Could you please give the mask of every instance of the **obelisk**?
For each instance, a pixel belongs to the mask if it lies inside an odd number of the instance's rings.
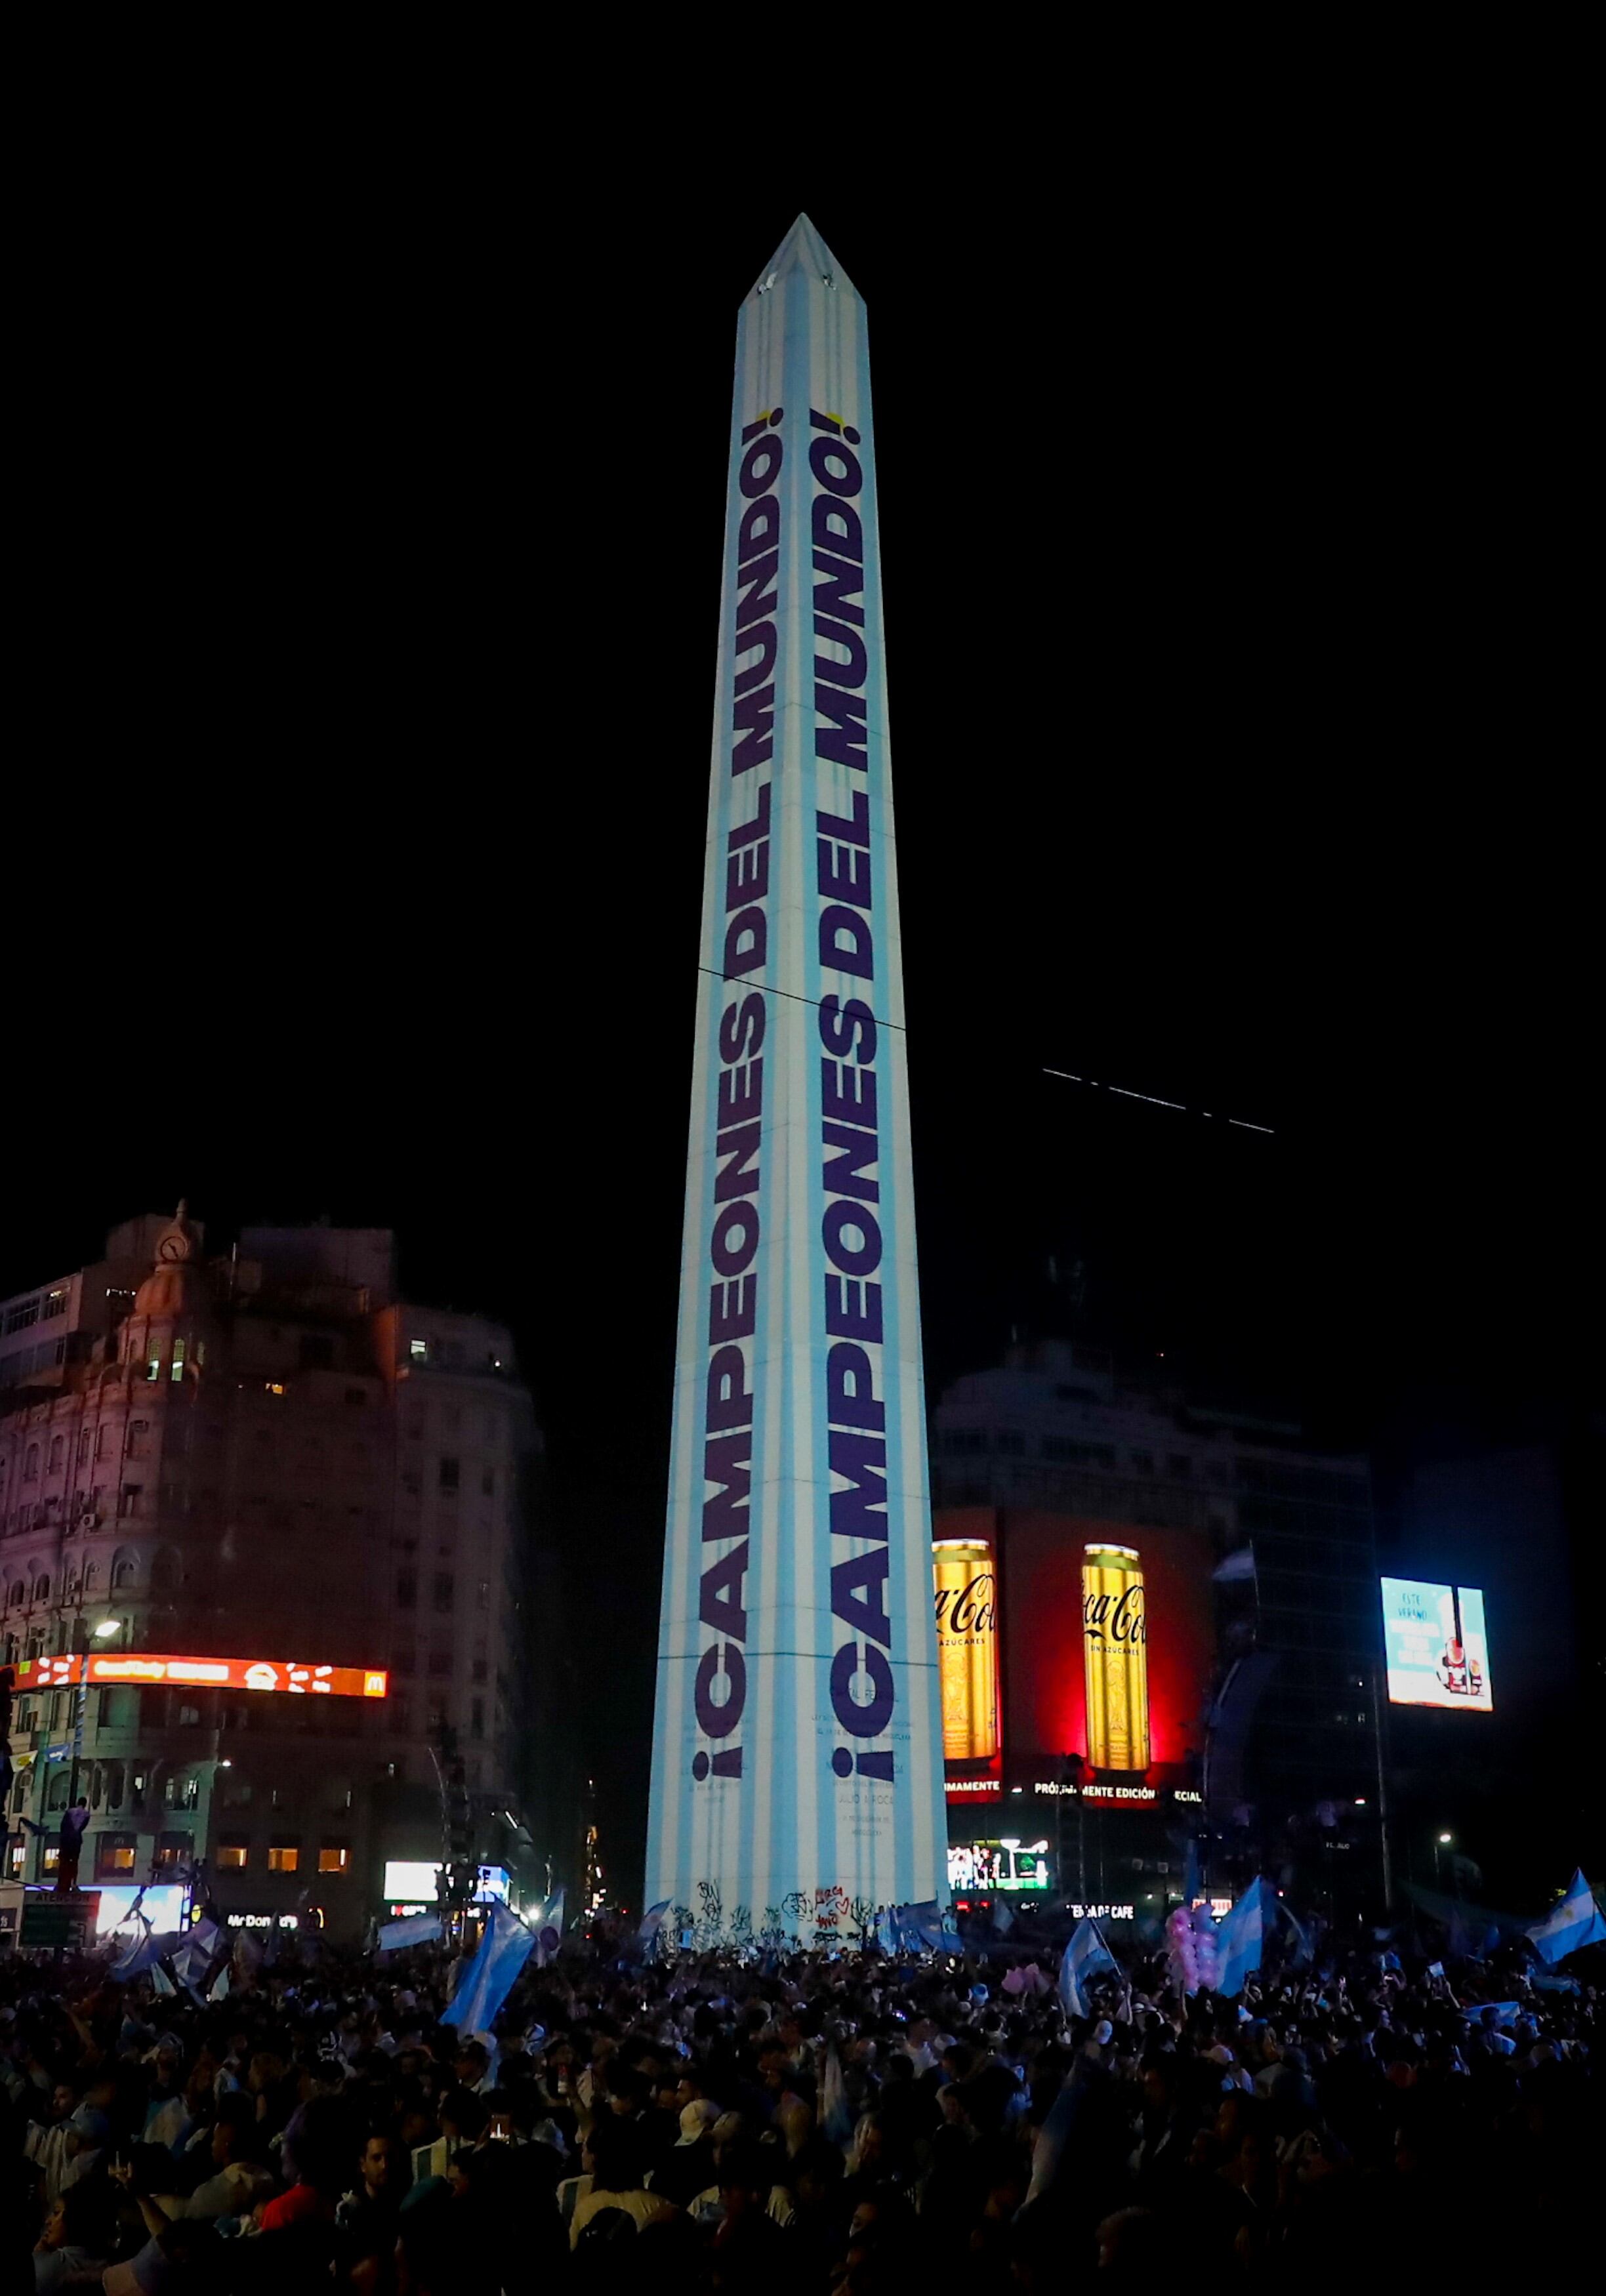
[[[700,1942],[855,1938],[881,1905],[946,1898],[946,1833],[904,1021],[865,308],[807,217],[799,217],[741,307],[737,332],[653,1759],[646,1900]]]

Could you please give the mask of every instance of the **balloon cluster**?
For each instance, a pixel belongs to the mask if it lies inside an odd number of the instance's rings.
[[[1217,1944],[1215,1922],[1207,1905],[1191,1908],[1178,1905],[1166,1922],[1168,1953],[1173,1974],[1187,1996],[1196,1993],[1201,1987],[1214,1988],[1218,1975]]]

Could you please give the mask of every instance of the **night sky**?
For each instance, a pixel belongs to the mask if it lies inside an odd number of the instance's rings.
[[[1444,215],[1351,199],[1028,200],[981,168],[938,198],[764,168],[665,208],[649,172],[547,217],[532,254],[518,202],[351,206],[332,226],[265,193],[224,220],[191,203],[97,228],[65,332],[38,344],[17,655],[32,732],[12,754],[37,822],[11,822],[8,1131],[13,1169],[0,1290],[92,1257],[109,1222],[185,1194],[218,1243],[246,1220],[393,1223],[411,1292],[510,1319],[549,1435],[553,1533],[571,1562],[606,1853],[640,1854],[662,1522],[734,310],[802,206],[870,306],[929,1384],[995,1360],[1011,1332],[1059,1327],[1081,1263],[1080,1329],[1193,1387],[1297,1414],[1333,1441],[1409,1444],[1598,1398],[1594,895],[1575,495],[1582,316],[1497,199]],[[1044,1076],[1047,1067],[1217,1112],[1210,1122]]]

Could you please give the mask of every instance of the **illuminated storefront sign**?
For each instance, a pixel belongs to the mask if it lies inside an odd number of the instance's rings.
[[[956,1891],[1045,1891],[1051,1888],[1046,1840],[1025,1846],[1016,1839],[950,1846],[947,1852],[947,1875],[950,1889]]]
[[[878,1906],[946,1895],[946,1833],[897,885],[884,681],[875,472],[864,309],[850,282],[802,217],[739,310],[695,1045],[646,1875],[647,1902],[667,1901],[707,1943],[750,1928],[814,1938],[865,1928]],[[686,486],[686,440],[660,452]]]
[[[1132,1904],[1086,1904],[1072,1902],[1067,1909],[1073,1919],[1087,1918],[1096,1920],[1132,1920],[1135,1918],[1135,1906]]]
[[[1119,1806],[1155,1804],[1161,1799],[1161,1789],[1141,1784],[1122,1785],[1096,1783],[1078,1786],[1074,1784],[1040,1781],[1033,1784],[1033,1793],[1050,1798],[1080,1799],[1089,1804]],[[1169,1799],[1199,1802],[1199,1794],[1184,1790],[1172,1790]]]
[[[20,1661],[15,1669],[18,1692],[87,1684],[171,1685],[291,1694],[323,1694],[383,1698],[387,1695],[387,1670],[294,1661],[116,1652],[91,1654],[86,1661],[74,1654]]]
[[[996,1584],[991,1552],[985,1544],[965,1540],[939,1540],[933,1544],[933,1578],[946,1798],[998,1797],[1001,1793]]]
[[[1381,1580],[1388,1693],[1390,1702],[1464,1710],[1491,1712],[1493,1704],[1482,1592],[1474,1588],[1384,1578]]]

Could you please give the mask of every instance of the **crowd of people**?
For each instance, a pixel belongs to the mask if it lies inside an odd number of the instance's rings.
[[[1181,1993],[1162,1954],[1138,1951],[1068,2013],[1054,1975],[1000,1946],[894,1958],[856,1950],[643,1956],[625,1938],[569,1942],[551,1966],[528,1969],[485,2036],[445,2023],[455,1972],[440,1948],[382,1956],[298,1947],[270,1968],[238,1956],[219,1998],[168,1986],[158,1972],[119,1983],[108,1956],[0,1960],[0,2291],[94,2288],[111,2296],[213,2296],[331,2287],[367,2296],[597,2296],[637,2288],[659,2296],[898,2296],[949,2280],[969,2296],[1069,2289],[1094,2268],[1135,2287],[1184,2271],[1194,2285],[1386,2271],[1394,2285],[1484,2284],[1592,2251],[1602,2120],[1597,1992],[1587,1973],[1537,1992],[1522,1951],[1450,1965],[1367,1941],[1325,1945],[1299,1969],[1267,1964],[1235,2000]]]

